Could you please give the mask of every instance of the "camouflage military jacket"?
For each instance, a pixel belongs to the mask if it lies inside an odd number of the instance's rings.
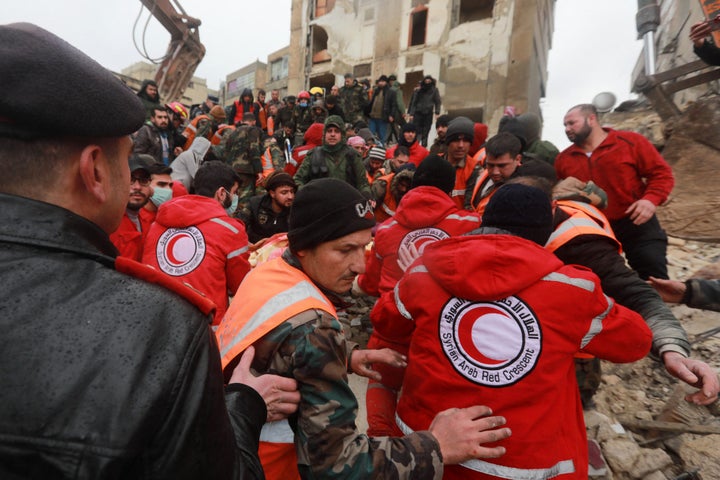
[[[234,129],[231,133],[224,135],[220,145],[214,150],[217,157],[233,167],[238,173],[250,175],[256,175],[262,171],[261,156],[261,130],[253,126],[243,125]]]
[[[301,133],[306,131],[313,122],[313,117],[312,108],[308,107],[303,108],[298,105],[296,105],[293,111],[292,120],[294,121],[296,128],[296,133],[299,132]]]
[[[340,88],[339,94],[340,98],[340,105],[345,115],[345,120],[351,124],[363,119],[364,110],[369,101],[368,96],[361,85],[356,82],[350,87],[344,86]]]
[[[334,316],[319,310],[308,310],[292,317],[254,343],[256,350],[253,368],[260,373],[272,373],[296,379],[301,396],[298,412],[289,422],[294,428],[299,470],[303,478],[324,479],[349,479],[382,478],[407,479],[441,479],[443,470],[439,447],[431,434],[425,431],[398,438],[390,437],[372,438],[358,432],[355,423],[358,405],[347,379],[350,350],[356,345],[347,342],[341,325]],[[283,258],[294,266],[300,265],[288,251]]]

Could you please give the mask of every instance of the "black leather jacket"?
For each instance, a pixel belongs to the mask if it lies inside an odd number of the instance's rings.
[[[103,231],[87,220],[57,206],[0,193],[0,277],[3,287],[0,303],[1,346],[0,351],[0,478],[90,478],[176,478],[264,478],[257,456],[259,432],[267,414],[261,396],[245,385],[233,385],[224,393],[218,352],[207,318],[179,295],[114,270],[116,251]]]

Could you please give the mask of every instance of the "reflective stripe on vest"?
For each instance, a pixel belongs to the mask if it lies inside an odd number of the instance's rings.
[[[522,469],[495,464],[480,460],[474,459],[458,464],[464,467],[477,472],[496,477],[508,479],[539,480],[548,480],[566,474],[574,473],[575,469],[573,459],[563,460],[548,468],[534,469]],[[406,436],[414,432],[408,425],[404,423],[397,413],[395,419],[398,427]]]
[[[184,150],[189,150],[191,146],[196,135],[197,127],[198,123],[203,119],[209,119],[210,117],[206,115],[200,115],[196,117],[187,125],[182,133],[187,139],[184,146]]]
[[[556,207],[571,216],[558,225],[553,232],[546,243],[545,248],[552,252],[564,245],[577,236],[588,234],[604,236],[613,240],[617,247],[619,253],[622,253],[621,244],[616,238],[607,218],[601,212],[591,205],[581,202],[566,200],[559,200]]]
[[[265,178],[275,171],[272,159],[272,155],[270,147],[268,147],[263,154],[261,158],[262,168],[262,177]]]
[[[289,265],[280,257],[263,264],[250,272],[239,288],[216,332],[221,356],[223,370],[249,346],[286,320],[304,311],[311,310],[322,310],[336,317],[336,310],[325,296],[302,271]]]

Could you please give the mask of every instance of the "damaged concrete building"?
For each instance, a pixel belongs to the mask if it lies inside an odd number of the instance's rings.
[[[434,77],[443,100],[443,111],[451,115],[463,115],[488,124],[494,131],[507,106],[513,106],[519,113],[528,112],[540,113],[540,99],[544,97],[547,81],[547,62],[554,26],[554,0],[292,0],[292,7],[288,91],[295,92],[317,86],[328,88],[335,84],[342,85],[344,73],[353,72],[358,79],[369,78],[373,82],[381,75],[395,74],[402,85],[405,101],[409,101],[413,88],[426,74]]]

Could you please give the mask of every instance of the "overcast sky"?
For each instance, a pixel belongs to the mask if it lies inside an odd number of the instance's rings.
[[[579,103],[590,102],[598,92],[611,91],[622,101],[630,98],[630,74],[643,44],[636,39],[635,20],[637,2],[632,0],[558,0],[556,4],[555,30],[549,60],[549,79],[546,98],[542,105],[545,124],[544,137],[562,149],[569,144],[562,129],[562,117],[569,107]],[[134,37],[141,49],[148,12],[137,0],[32,0],[19,1],[0,0],[0,5],[4,4],[2,22],[28,21],[42,26],[73,44],[111,70],[118,71],[143,59],[133,45],[133,26],[138,19]],[[290,39],[290,0],[179,0],[187,14],[201,19],[200,36],[208,51],[196,74],[207,79],[209,87],[217,88],[226,74],[259,59],[266,62],[267,55],[287,45]],[[169,41],[169,34],[152,18],[148,25],[144,47],[152,57],[162,57]]]

